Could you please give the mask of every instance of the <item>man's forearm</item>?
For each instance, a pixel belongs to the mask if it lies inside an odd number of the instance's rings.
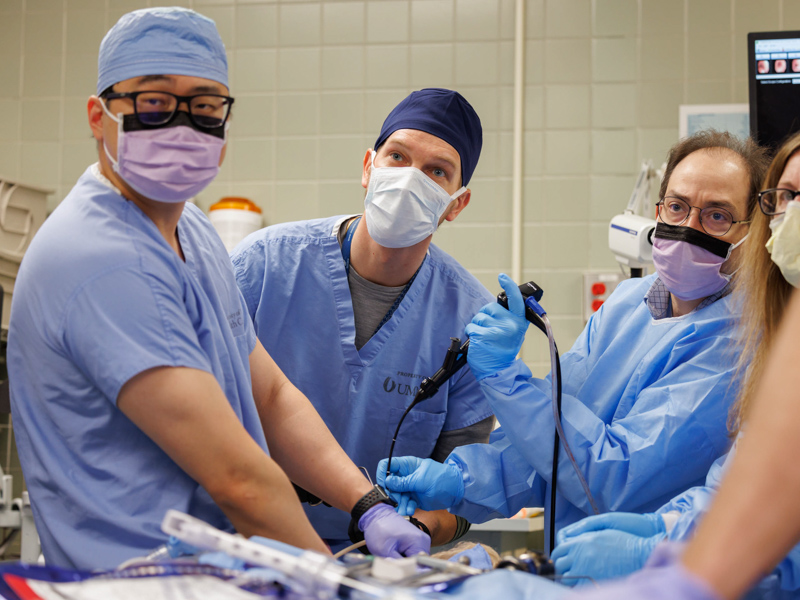
[[[262,457],[270,463],[263,465],[254,465],[248,471],[246,480],[238,480],[237,474],[226,474],[219,481],[228,481],[227,485],[209,490],[209,494],[230,520],[237,532],[247,537],[254,535],[275,539],[298,547],[329,554],[330,551],[312,527],[299,502],[289,479],[276,463],[267,457]]]
[[[254,397],[271,456],[293,482],[337,508],[350,512],[360,498],[370,490],[372,486],[343,451],[308,399],[287,379],[259,341],[250,356],[250,363]]]
[[[309,401],[289,382],[277,391],[268,415],[261,416],[271,455],[296,484],[341,510],[349,512],[360,498],[372,488],[371,484],[342,449]]]
[[[285,474],[248,433],[237,418],[218,383],[210,373],[187,368],[162,367],[149,370],[134,377],[124,385],[117,400],[118,408],[191,477],[203,487],[240,533],[247,536],[259,535],[276,539],[304,548],[327,552],[327,548],[311,526]]]
[[[416,510],[414,514],[414,518],[422,522],[428,529],[431,534],[431,546],[440,546],[448,543],[453,540],[457,530],[457,517],[445,510],[431,511]]]

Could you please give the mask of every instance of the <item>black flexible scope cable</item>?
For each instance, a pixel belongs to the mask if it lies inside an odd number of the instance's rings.
[[[552,467],[550,510],[550,519],[549,546],[551,554],[555,547],[555,525],[556,503],[557,481],[558,466],[560,445],[560,437],[556,428],[554,435],[554,445]],[[561,406],[562,394],[560,357],[556,348],[556,364],[557,368],[556,372],[557,382],[557,398],[558,418],[561,419]]]
[[[414,399],[402,415],[394,434],[390,448],[387,465],[386,474],[387,478],[391,473],[391,465],[393,453],[397,437],[398,437],[399,431],[407,415],[414,406],[420,401],[419,397],[421,393],[421,390],[416,394]]]
[[[424,378],[413,400],[402,415],[394,434],[390,448],[387,465],[386,476],[391,475],[391,464],[396,440],[403,422],[410,410],[420,402],[433,396],[448,379],[465,365],[469,346],[469,338],[462,345],[459,338],[451,338],[451,344],[447,351],[443,366],[432,376]]]

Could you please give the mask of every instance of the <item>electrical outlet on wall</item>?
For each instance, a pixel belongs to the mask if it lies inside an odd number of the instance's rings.
[[[598,271],[584,272],[583,277],[583,315],[584,323],[588,322],[591,315],[598,310],[620,282],[627,278],[618,270],[616,271]]]

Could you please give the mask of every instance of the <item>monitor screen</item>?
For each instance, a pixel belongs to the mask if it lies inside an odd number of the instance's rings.
[[[750,128],[751,134],[759,143],[775,150],[786,137],[800,129],[800,31],[748,33]]]

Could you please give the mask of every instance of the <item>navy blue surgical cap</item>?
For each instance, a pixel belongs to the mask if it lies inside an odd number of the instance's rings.
[[[375,151],[386,141],[391,134],[400,129],[411,129],[424,131],[441,139],[453,146],[458,153],[461,161],[462,185],[467,185],[477,165],[482,145],[482,130],[479,117],[465,98],[455,91],[438,88],[426,88],[412,93],[397,105],[384,121],[381,131],[374,145]]]
[[[194,11],[178,7],[160,7],[133,11],[122,16],[102,40],[99,51],[97,93],[101,93],[108,87],[126,79],[150,75],[179,75],[199,77],[209,79],[228,87],[228,69],[224,45],[213,21]]]

